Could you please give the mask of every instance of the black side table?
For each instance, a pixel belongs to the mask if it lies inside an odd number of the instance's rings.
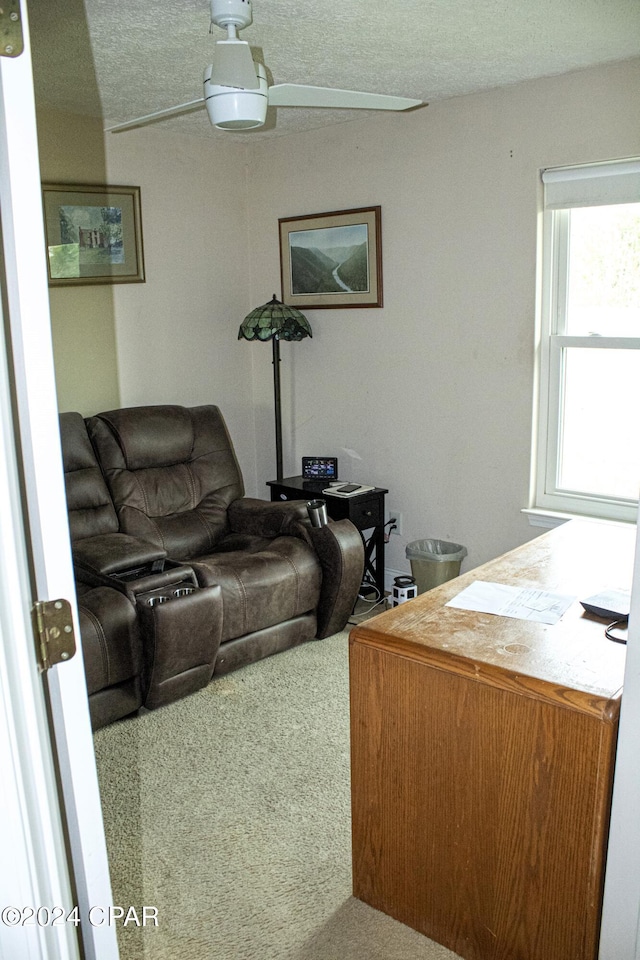
[[[348,519],[359,529],[363,540],[365,552],[364,582],[377,590],[380,598],[384,597],[384,525],[385,521],[384,498],[389,490],[382,488],[376,488],[347,498],[323,493],[321,484],[311,483],[299,476],[266,482],[271,490],[271,501],[308,500],[320,498],[326,501],[328,515],[332,520]]]

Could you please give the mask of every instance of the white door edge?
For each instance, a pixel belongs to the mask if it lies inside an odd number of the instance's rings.
[[[15,392],[22,472],[26,494],[29,530],[28,547],[38,600],[65,598],[76,604],[61,456],[50,321],[35,110],[26,10],[23,2],[25,53],[14,59],[0,57],[0,201],[5,265],[7,317],[12,349],[12,368],[9,372]],[[81,651],[70,662],[53,668],[48,675],[52,729],[54,733],[75,890],[83,919],[81,929],[85,960],[117,960],[118,952],[115,928],[104,924],[92,926],[87,919],[90,906],[106,908],[112,904],[110,880]],[[8,644],[21,643],[18,635],[7,636]],[[31,727],[31,736],[40,737],[43,729]],[[12,705],[13,710],[21,711],[19,698]],[[13,717],[18,727],[23,719]]]
[[[640,537],[637,536],[623,693],[621,705],[605,882],[599,960],[640,960],[640,820],[638,816],[638,800],[640,793],[640,598]]]
[[[62,824],[42,686],[34,654],[34,641],[30,623],[31,592],[22,523],[22,510],[17,475],[5,352],[0,356],[0,552],[0,771],[0,848],[3,854],[0,875],[0,956],[8,958],[27,957],[65,960],[79,957],[76,923],[57,923],[58,907],[65,919],[73,909]]]

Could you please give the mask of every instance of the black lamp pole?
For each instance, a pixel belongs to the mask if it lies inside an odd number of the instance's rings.
[[[281,407],[280,366],[280,360],[279,339],[277,335],[272,340],[274,391],[275,419],[276,461],[276,479],[280,482],[283,478],[283,461],[282,438]]]

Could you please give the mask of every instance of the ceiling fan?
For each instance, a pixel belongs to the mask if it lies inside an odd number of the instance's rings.
[[[355,91],[286,83],[268,86],[265,68],[261,63],[254,62],[249,43],[238,38],[237,31],[252,24],[252,0],[211,0],[211,24],[227,30],[227,38],[216,41],[213,63],[204,70],[204,92],[203,97],[106,128],[112,132],[120,132],[206,107],[211,123],[217,128],[231,130],[244,130],[262,126],[266,121],[267,107],[300,107],[365,109],[398,111],[421,105],[421,100]]]

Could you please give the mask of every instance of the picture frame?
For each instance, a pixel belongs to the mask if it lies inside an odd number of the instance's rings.
[[[381,206],[374,206],[279,219],[280,264],[283,302],[297,308],[314,308],[319,309],[365,307],[383,307],[381,221]]]
[[[72,286],[90,284],[136,283],[145,281],[141,214],[140,187],[93,184],[43,183],[42,188],[49,286]]]

